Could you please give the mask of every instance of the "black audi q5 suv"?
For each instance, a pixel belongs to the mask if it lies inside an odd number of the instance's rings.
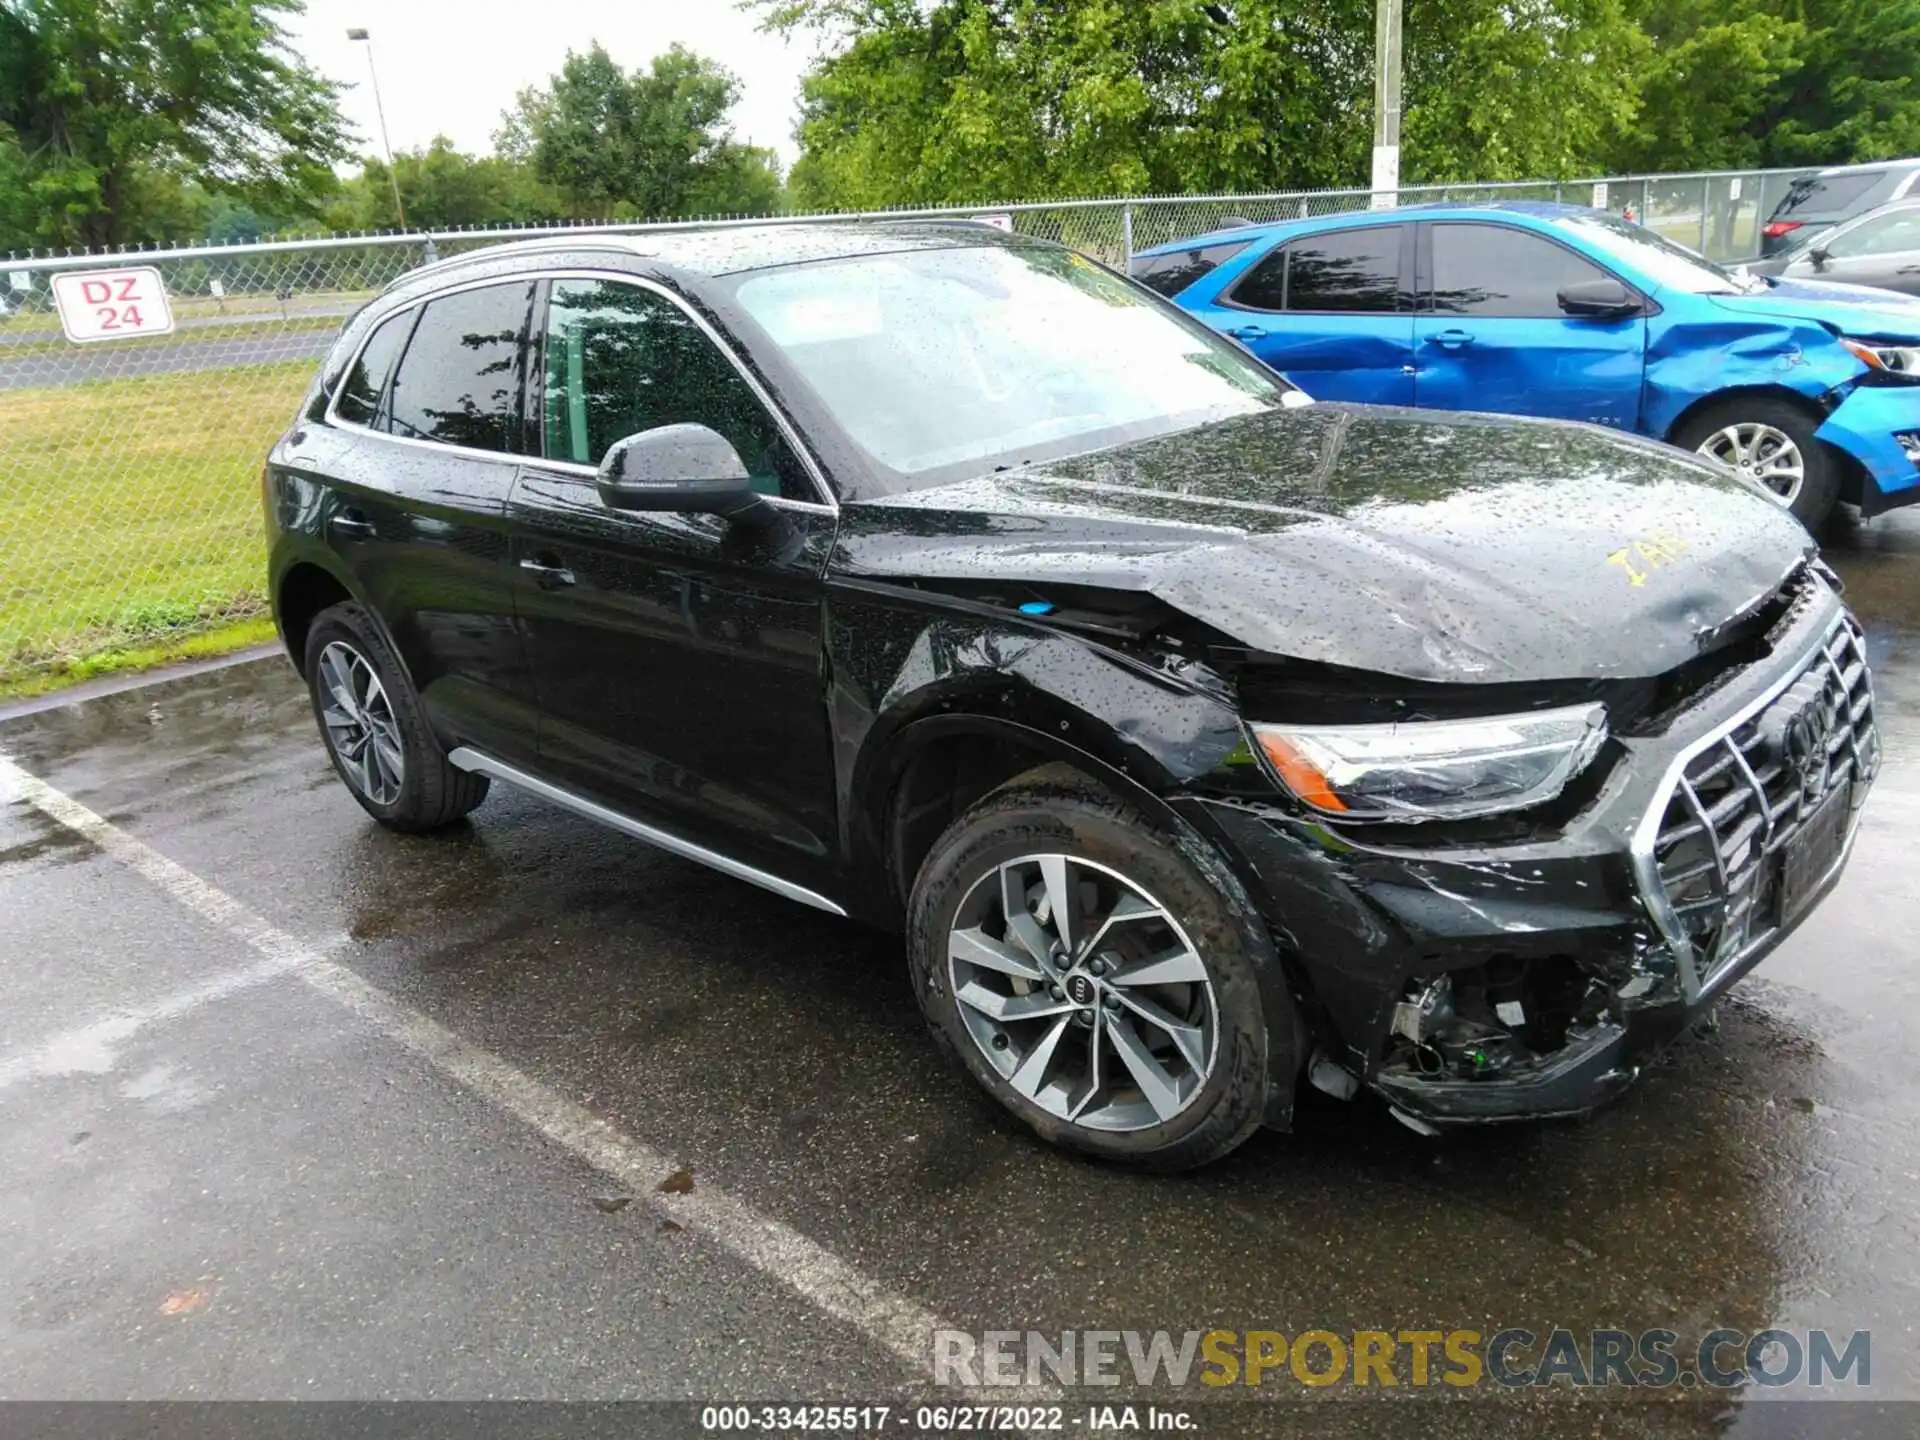
[[[449,825],[503,782],[801,903],[904,931],[908,978],[938,1046],[1040,1136],[1087,1153],[1171,1170],[1219,1157],[1263,1123],[1285,1128],[1302,1082],[1348,1098],[1368,1089],[1416,1129],[1588,1111],[1806,917],[1841,871],[1879,754],[1861,635],[1802,526],[1743,480],[1670,448],[1588,426],[1319,404],[1146,289],[1065,248],[964,225],[835,224],[554,237],[465,255],[406,275],[349,322],[266,469],[273,606],[340,779],[375,820],[411,832]]]

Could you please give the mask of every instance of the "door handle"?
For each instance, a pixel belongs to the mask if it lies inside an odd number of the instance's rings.
[[[1458,329],[1451,329],[1428,336],[1429,342],[1451,350],[1461,349],[1473,343],[1473,336],[1468,332]]]
[[[518,567],[533,576],[535,583],[543,588],[556,588],[570,586],[577,582],[573,571],[561,565],[551,556],[540,556],[521,560]]]
[[[1266,337],[1268,333],[1266,329],[1258,325],[1250,324],[1226,329],[1224,333],[1231,337],[1245,342],[1258,340]]]
[[[337,533],[352,537],[369,538],[376,534],[376,527],[366,515],[358,510],[349,508],[336,514],[331,521],[331,528]]]

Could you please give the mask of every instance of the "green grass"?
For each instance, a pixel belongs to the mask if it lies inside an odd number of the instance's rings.
[[[1759,252],[1759,221],[1752,210],[1743,209],[1736,217],[1730,233],[1720,241],[1719,248],[1741,257],[1757,256]],[[1648,228],[1690,249],[1699,249],[1701,241],[1698,219],[1692,218],[1673,218],[1656,216],[1647,222]]]
[[[276,639],[276,631],[270,618],[262,616],[234,622],[177,639],[104,650],[60,663],[56,668],[25,671],[11,678],[0,678],[0,701],[25,699],[113,673],[143,671],[190,660],[217,657]]]
[[[311,361],[0,392],[0,693],[28,693],[104,672],[252,643],[266,635],[260,476],[265,454],[292,416],[313,368]]]

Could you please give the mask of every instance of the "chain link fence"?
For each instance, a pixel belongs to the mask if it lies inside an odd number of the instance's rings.
[[[205,637],[223,646],[267,635],[259,481],[263,457],[284,426],[343,320],[390,282],[423,262],[536,232],[482,229],[434,235],[376,236],[57,257],[13,257],[0,267],[0,695],[34,689],[126,661],[130,653]],[[1269,221],[1366,207],[1366,190],[996,205],[851,216],[783,217],[777,222],[992,215],[1022,233],[1052,238],[1117,266],[1139,250],[1244,220]],[[1554,200],[1605,207],[1717,258],[1741,259],[1758,252],[1758,230],[1796,171],[1407,189],[1399,201],[1505,199]],[[65,339],[52,296],[53,276],[152,265],[163,279],[176,326],[171,334],[77,344]],[[632,225],[581,228],[633,232],[666,227]]]

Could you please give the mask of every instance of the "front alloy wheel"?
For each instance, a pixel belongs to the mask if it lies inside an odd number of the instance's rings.
[[[1097,1157],[1169,1172],[1205,1164],[1238,1146],[1268,1115],[1283,1122],[1298,1066],[1291,1000],[1270,935],[1235,873],[1209,842],[1177,821],[1155,823],[1087,775],[1064,764],[1050,764],[1022,773],[974,802],[935,839],[917,871],[906,915],[909,973],[935,1043],[1008,1111],[1048,1142]]]
[[[399,797],[405,780],[404,749],[390,700],[380,678],[366,658],[344,641],[328,643],[318,656],[322,698],[321,717],[330,747],[338,758],[343,775],[358,794],[380,806],[392,805]]]
[[[1826,520],[1840,494],[1844,473],[1843,457],[1816,436],[1821,417],[1804,403],[1775,395],[1743,395],[1708,404],[1695,413],[1669,437],[1679,446],[1724,464],[1761,487],[1775,501],[1792,512],[1809,530],[1817,531]]]
[[[1789,509],[1800,496],[1805,480],[1807,462],[1793,436],[1766,423],[1748,422],[1729,424],[1715,431],[1699,444],[1697,452],[1728,465],[1745,478],[1761,484]]]
[[[1151,893],[1111,868],[1067,854],[1036,854],[1004,862],[977,880],[957,910],[947,941],[950,983],[968,1032],[989,1065],[1022,1097],[1062,1120],[1097,1130],[1132,1131],[1174,1120],[1201,1095],[1219,1043],[1216,1004],[1206,968],[1181,926]]]

